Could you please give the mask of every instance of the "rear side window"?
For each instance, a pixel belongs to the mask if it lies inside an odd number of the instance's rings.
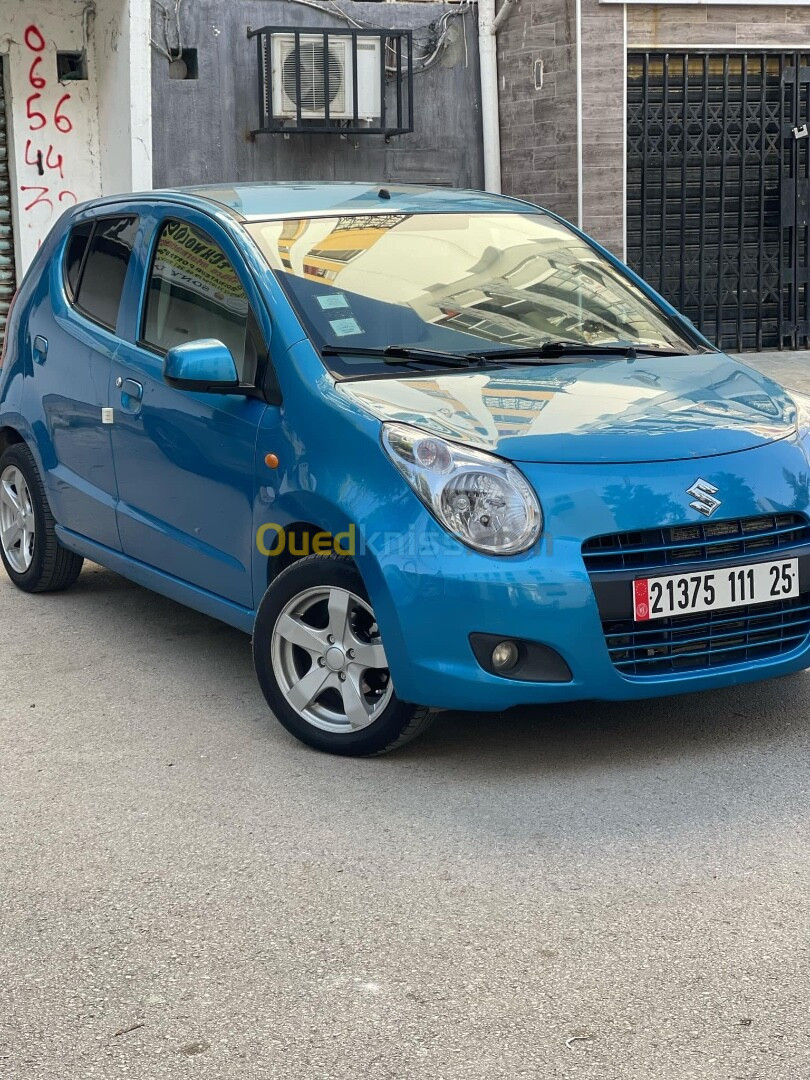
[[[75,300],[80,273],[89,240],[93,227],[93,222],[89,221],[77,226],[71,231],[66,248],[65,263],[65,275],[68,288],[71,298]]]
[[[90,318],[111,330],[115,328],[121,296],[137,229],[137,218],[129,217],[97,219],[87,247],[82,267],[77,271],[77,282],[73,289],[76,306]],[[71,268],[69,261],[67,271],[69,285]]]
[[[242,384],[254,384],[261,345],[247,295],[234,268],[220,247],[203,231],[184,222],[170,221],[163,228],[157,244],[148,286],[143,331],[143,342],[163,353],[179,344],[204,338],[218,339],[228,347],[233,356]]]

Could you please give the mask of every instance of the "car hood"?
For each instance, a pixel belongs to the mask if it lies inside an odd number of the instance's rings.
[[[340,382],[338,391],[381,420],[402,422],[515,461],[612,463],[693,459],[753,448],[791,435],[796,429],[796,405],[786,390],[768,378],[725,355],[715,353],[681,357],[657,357],[542,366],[516,366],[488,372],[456,371]]]

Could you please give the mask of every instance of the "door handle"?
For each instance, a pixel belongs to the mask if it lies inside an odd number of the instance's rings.
[[[132,379],[124,379],[122,386],[122,403],[127,404],[126,399],[128,398],[138,402],[142,401],[143,395],[143,385]]]
[[[48,347],[48,341],[43,335],[35,335],[33,342],[33,355],[34,361],[40,365],[44,363],[47,357]]]
[[[123,409],[131,413],[136,414],[140,412],[140,407],[143,396],[143,385],[135,380],[129,378],[122,380],[116,378],[116,385],[120,387],[121,393],[121,405]]]

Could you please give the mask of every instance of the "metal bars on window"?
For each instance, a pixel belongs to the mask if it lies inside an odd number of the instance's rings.
[[[399,135],[413,130],[413,72],[412,35],[410,31],[382,29],[275,27],[248,30],[248,36],[257,40],[259,124],[253,133],[317,133]]]
[[[627,229],[629,262],[719,346],[731,349],[795,348],[806,345],[810,337],[808,223],[810,212],[810,138],[803,127],[810,119],[810,61],[806,53],[682,53],[651,52],[628,55]]]

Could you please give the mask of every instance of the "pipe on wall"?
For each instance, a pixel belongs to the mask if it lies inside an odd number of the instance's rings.
[[[484,175],[484,186],[486,190],[497,193],[501,192],[501,178],[499,104],[495,0],[478,0],[479,59],[481,90]]]
[[[501,25],[508,19],[517,0],[504,0],[504,1],[494,20],[491,33],[496,34]]]
[[[584,229],[584,197],[583,174],[583,107],[582,84],[582,0],[576,0],[575,17],[576,51],[576,125],[577,147],[577,225],[579,229]]]

